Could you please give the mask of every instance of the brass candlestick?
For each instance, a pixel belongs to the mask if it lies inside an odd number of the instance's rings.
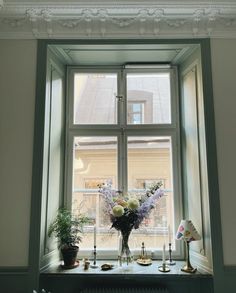
[[[141,265],[150,265],[152,264],[152,260],[149,258],[148,258],[144,243],[145,242],[142,242],[141,253],[139,258],[137,259],[137,263]]]
[[[93,253],[94,257],[93,264],[89,266],[92,268],[98,268],[98,265],[96,263],[96,256],[97,254],[96,249],[96,245],[94,245],[94,248]]]
[[[176,263],[177,262],[173,261],[172,256],[172,249],[171,248],[172,244],[170,242],[169,244],[169,260],[167,260],[167,264],[170,265],[175,265]]]
[[[161,266],[158,267],[158,270],[161,272],[165,273],[170,271],[169,265],[168,267],[164,261]]]
[[[145,250],[144,242],[142,242],[141,253],[140,258],[142,259],[147,258],[146,249]]]
[[[169,266],[166,265],[165,254],[165,243],[163,246],[163,252],[162,261],[162,265],[158,267],[159,271],[163,272],[164,273],[169,272],[170,270]]]

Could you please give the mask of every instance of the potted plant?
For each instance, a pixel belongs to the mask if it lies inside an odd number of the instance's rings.
[[[73,268],[76,264],[77,254],[79,249],[78,245],[81,241],[82,228],[84,224],[89,222],[88,218],[82,215],[74,216],[71,211],[65,208],[60,208],[57,214],[55,220],[50,224],[48,232],[48,236],[50,237],[54,234],[58,241],[58,248],[60,249],[64,262],[64,268]]]

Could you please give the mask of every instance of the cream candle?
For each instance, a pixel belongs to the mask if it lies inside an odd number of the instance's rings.
[[[168,235],[169,243],[171,243],[171,236],[170,225],[168,225]]]
[[[96,225],[94,225],[94,246],[96,246]]]
[[[165,264],[165,243],[163,246],[162,259],[163,264]]]

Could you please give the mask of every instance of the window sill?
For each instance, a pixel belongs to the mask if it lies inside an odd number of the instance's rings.
[[[98,268],[89,268],[88,270],[84,270],[83,261],[80,261],[79,266],[73,269],[63,269],[59,263],[53,265],[46,269],[40,272],[43,274],[49,274],[64,275],[62,274],[71,275],[90,275],[94,276],[99,275],[113,275],[111,276],[118,275],[116,276],[123,275],[141,275],[145,276],[152,275],[156,275],[165,277],[170,276],[178,276],[195,278],[202,277],[207,277],[212,278],[212,274],[201,272],[198,270],[193,274],[182,272],[181,269],[185,263],[184,261],[177,261],[175,265],[169,266],[170,272],[163,273],[158,270],[158,266],[161,266],[161,261],[156,261],[158,260],[153,261],[151,265],[147,266],[143,266],[136,263],[135,261],[128,265],[124,264],[121,266],[119,266],[117,261],[113,260],[98,260],[97,262]],[[101,265],[105,263],[109,263],[114,265],[113,269],[105,271],[101,270]]]

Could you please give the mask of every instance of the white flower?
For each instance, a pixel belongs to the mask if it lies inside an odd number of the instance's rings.
[[[124,214],[124,210],[123,206],[119,205],[115,205],[112,210],[114,216],[116,217],[120,217]]]
[[[134,210],[138,208],[139,206],[139,201],[137,199],[133,198],[129,199],[127,203],[128,203],[128,208],[132,210]]]

